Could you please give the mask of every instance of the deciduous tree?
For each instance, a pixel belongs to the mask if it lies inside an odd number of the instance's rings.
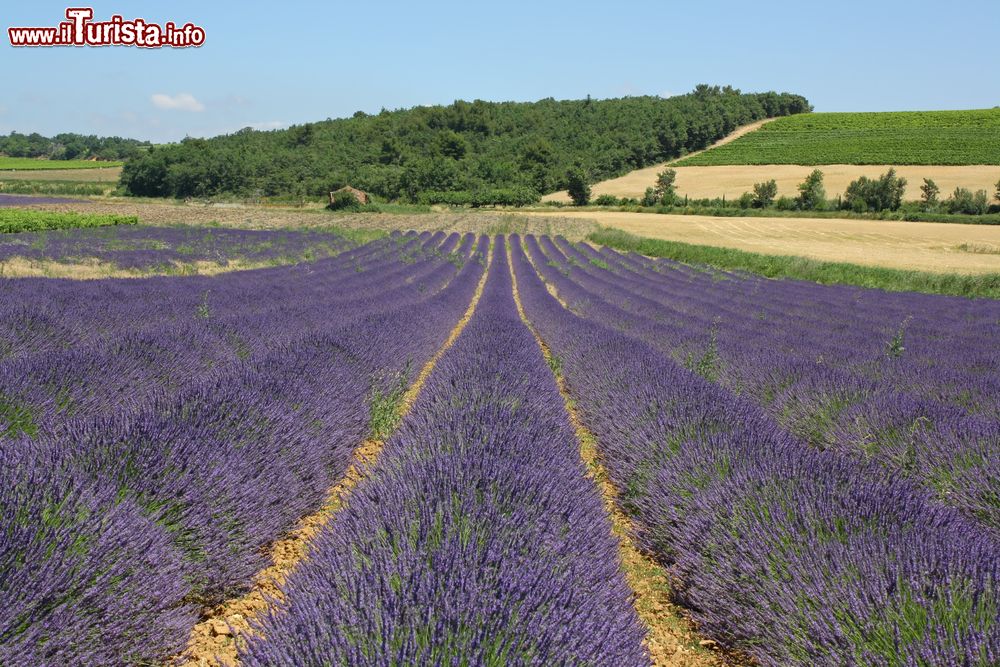
[[[754,184],[753,189],[753,193],[751,203],[754,208],[766,208],[772,205],[777,194],[777,185],[775,180],[772,179],[768,181]]]
[[[799,208],[806,210],[823,210],[826,206],[826,195],[823,183],[823,172],[817,169],[808,175],[804,182],[798,186],[799,194],[797,201]]]
[[[578,206],[583,206],[589,203],[591,195],[591,189],[587,181],[586,176],[581,168],[572,168],[566,175],[568,193],[574,204]]]
[[[922,194],[921,198],[925,208],[929,210],[935,207],[938,203],[938,199],[940,192],[940,188],[932,179],[924,178],[924,184],[920,188]]]

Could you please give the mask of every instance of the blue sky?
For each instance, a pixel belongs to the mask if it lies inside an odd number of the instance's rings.
[[[38,0],[6,4],[1,12],[0,133],[36,131],[47,135],[68,131],[165,141],[230,132],[246,126],[268,128],[349,115],[354,112],[451,102],[455,99],[524,100],[684,93],[699,83],[729,84],[747,91],[782,90],[805,94],[819,111],[978,108],[1000,106],[1000,1],[961,0],[948,4],[918,0],[847,0],[836,3],[714,0],[637,2],[548,1],[491,3],[449,2],[223,2],[176,0],[169,2],[102,1],[93,5],[97,21],[115,14],[157,22],[196,23],[206,29],[207,43],[198,49],[76,48],[11,48],[5,31],[8,26],[53,26],[63,19],[66,3]]]

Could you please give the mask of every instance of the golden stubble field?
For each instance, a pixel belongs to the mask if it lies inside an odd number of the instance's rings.
[[[730,200],[738,198],[742,193],[751,191],[755,183],[775,179],[779,196],[797,196],[797,187],[813,169],[820,169],[824,174],[824,183],[829,199],[842,194],[851,182],[863,175],[874,179],[894,167],[898,175],[907,179],[905,200],[918,200],[921,196],[920,188],[924,178],[932,178],[940,188],[942,200],[950,195],[957,186],[973,190],[985,190],[992,196],[1000,176],[1000,165],[944,166],[834,165],[807,166],[795,165],[730,165],[706,167],[671,167],[677,171],[676,186],[678,194],[698,199],[725,197]],[[641,198],[647,187],[652,187],[658,174],[670,165],[664,164],[631,172],[621,177],[592,185],[593,197],[608,194],[618,197]],[[571,201],[565,191],[544,196],[543,201]]]
[[[1000,272],[1000,226],[837,219],[786,218],[718,218],[706,216],[563,210],[553,214],[565,218],[584,220],[625,230],[640,236],[732,248],[767,254],[803,256],[815,259],[912,270],[974,274]]]

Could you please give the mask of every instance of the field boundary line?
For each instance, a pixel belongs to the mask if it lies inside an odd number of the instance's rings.
[[[513,265],[511,250],[509,244],[506,248],[512,281],[514,299],[520,318],[532,334],[553,374],[579,445],[580,456],[587,469],[587,476],[597,487],[618,543],[621,569],[633,594],[633,605],[647,631],[644,643],[655,667],[677,667],[718,666],[728,664],[721,654],[711,653],[703,646],[714,646],[715,642],[701,639],[688,618],[670,601],[671,581],[665,569],[637,547],[631,537],[633,530],[631,521],[617,506],[618,492],[610,480],[598,454],[596,438],[582,422],[562,373],[554,368],[552,351],[535,328],[523,309]]]
[[[271,609],[271,600],[283,600],[281,587],[297,566],[307,558],[311,543],[321,530],[335,519],[336,515],[345,505],[353,489],[363,480],[383,449],[386,439],[367,439],[355,449],[354,458],[341,480],[329,490],[320,509],[300,519],[295,528],[270,547],[271,564],[255,575],[251,590],[243,596],[229,600],[207,611],[204,616],[192,629],[187,647],[179,656],[167,660],[164,665],[180,665],[184,667],[234,667],[240,665],[238,654],[242,637],[252,633],[251,623]],[[454,343],[473,316],[483,292],[493,259],[494,245],[491,239],[486,265],[467,308],[437,351],[423,366],[412,384],[401,398],[398,416],[400,421],[408,414],[431,373],[440,359]]]
[[[732,142],[750,133],[758,130],[765,125],[775,120],[780,117],[776,116],[758,120],[736,128],[724,137],[704,148],[676,158],[663,164],[664,168],[672,166],[681,161],[701,154],[718,147]]]

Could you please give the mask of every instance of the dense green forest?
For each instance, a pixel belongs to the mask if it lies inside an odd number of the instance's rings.
[[[102,137],[69,133],[59,134],[50,138],[34,133],[26,135],[12,131],[8,136],[0,136],[0,154],[8,157],[41,158],[56,160],[79,160],[95,158],[99,160],[120,161],[134,157],[151,145],[147,142],[118,137]]]
[[[457,102],[447,106],[419,107],[370,115],[358,111],[352,118],[325,121],[265,132],[248,129],[212,139],[187,139],[175,145],[154,148],[126,162],[121,183],[133,195],[182,197],[227,194],[245,196],[320,195],[348,183],[386,199],[416,201],[425,193],[505,191],[546,193],[564,188],[568,171],[583,172],[590,181],[604,179],[701,149],[740,126],[758,119],[811,111],[806,98],[786,93],[744,94],[734,88],[700,85],[690,94],[670,98],[634,97],[608,100],[542,101],[530,103]]]

